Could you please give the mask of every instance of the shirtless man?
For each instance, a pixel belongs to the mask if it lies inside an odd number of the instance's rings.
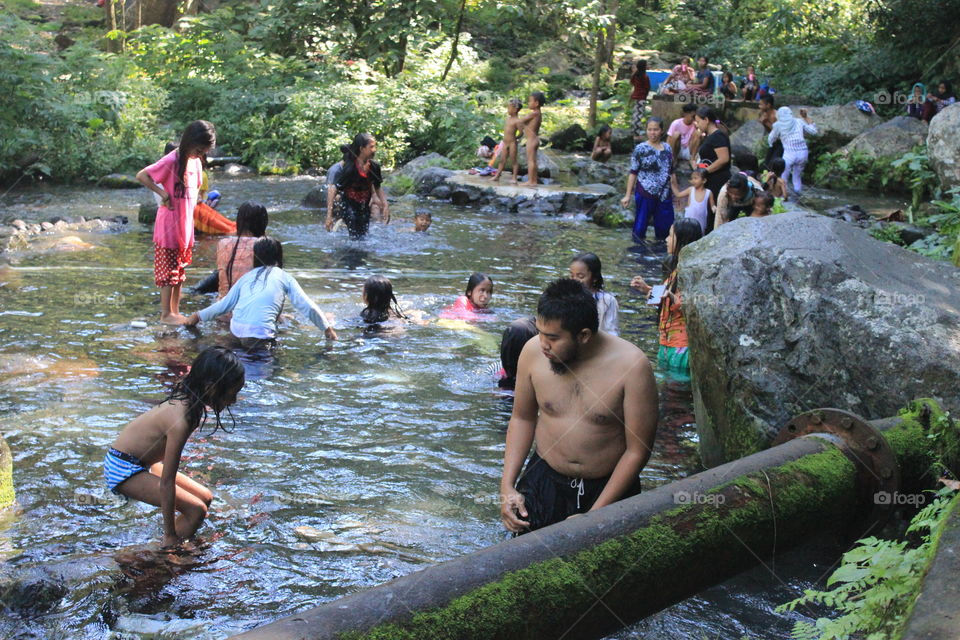
[[[528,107],[531,111],[520,119],[524,129],[524,135],[526,139],[526,148],[528,172],[528,186],[536,186],[538,182],[537,152],[540,144],[539,133],[542,117],[541,108],[545,101],[545,95],[541,92],[532,92],[528,99]]]
[[[657,425],[658,399],[652,368],[643,352],[631,343],[598,330],[598,317],[594,297],[576,280],[560,279],[548,286],[538,301],[536,325],[539,336],[526,342],[519,359],[513,412],[508,428],[501,486],[501,517],[506,529],[517,534],[544,527],[640,493],[639,473],[649,459]],[[538,450],[530,456],[522,476],[520,470],[535,439]]]

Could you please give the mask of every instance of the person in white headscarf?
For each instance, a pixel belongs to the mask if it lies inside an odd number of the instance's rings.
[[[800,118],[795,118],[789,106],[782,106],[777,111],[777,121],[773,124],[767,140],[771,146],[778,139],[782,142],[784,150],[783,157],[785,168],[782,178],[788,185],[792,181],[792,187],[794,192],[799,195],[802,189],[802,173],[808,158],[808,148],[803,134],[814,135],[818,133],[817,127],[808,116],[806,109],[799,109]]]

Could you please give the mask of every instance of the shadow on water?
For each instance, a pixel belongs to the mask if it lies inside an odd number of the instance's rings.
[[[10,594],[50,600],[43,609],[10,608],[0,620],[0,637],[104,638],[114,634],[163,633],[163,637],[218,638],[502,541],[497,492],[510,399],[496,389],[499,335],[512,319],[532,312],[545,282],[565,274],[572,255],[591,250],[602,257],[608,289],[619,298],[621,334],[656,360],[657,314],[628,283],[635,274],[653,282],[662,279],[663,244],[632,250],[628,231],[599,228],[576,216],[523,216],[419,202],[433,213],[434,224],[427,234],[412,233],[412,205],[398,201],[390,226],[374,223],[369,237],[360,242],[322,232],[321,217],[297,204],[316,181],[305,178],[215,179],[227,214],[246,200],[261,201],[270,209],[270,234],[284,241],[286,267],[325,312],[333,313],[341,340],[328,345],[320,331],[298,319],[283,321],[278,345],[268,353],[239,351],[248,381],[232,411],[237,423],[229,433],[203,428],[184,449],[183,471],[212,488],[216,498],[201,534],[209,541],[200,556],[176,566],[154,561],[138,545],[158,540],[160,519],[156,508],[117,500],[102,486],[102,454],[127,422],[162,398],[203,346],[219,343],[236,348],[224,323],[206,323],[197,331],[161,328],[154,322],[159,299],[152,281],[150,231],[134,222],[131,232],[97,237],[95,249],[74,253],[11,256],[0,272],[0,429],[13,449],[20,516],[0,522],[0,548],[9,560],[0,566],[0,583]],[[495,282],[492,321],[470,328],[409,325],[396,333],[366,333],[358,321],[363,280],[374,273],[390,276],[402,307],[434,317],[457,297],[472,271],[488,272]],[[782,618],[770,612],[783,593],[737,601],[734,587],[720,587],[658,617],[662,637],[694,637],[734,620],[750,633],[767,638]],[[689,382],[660,375],[661,423],[654,452],[641,478],[649,489],[698,470]],[[56,187],[13,194],[7,214],[30,220],[73,215],[131,215],[142,193]],[[186,283],[190,286],[213,269],[217,238],[200,237]],[[181,308],[188,314],[210,304],[212,297],[186,294]]]

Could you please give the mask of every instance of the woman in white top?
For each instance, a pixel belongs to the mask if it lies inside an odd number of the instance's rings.
[[[201,321],[208,321],[233,310],[230,326],[231,331],[245,346],[254,346],[262,341],[271,342],[276,338],[278,320],[282,310],[285,297],[289,298],[293,306],[324,332],[328,339],[337,340],[337,334],[323,313],[304,292],[296,280],[283,270],[282,246],[278,240],[263,236],[253,246],[253,269],[241,277],[230,289],[227,295],[216,303],[190,316],[185,324],[194,325]]]
[[[569,266],[569,272],[570,278],[580,281],[584,286],[594,297],[597,303],[600,330],[613,335],[618,335],[618,303],[613,295],[603,290],[603,279],[600,259],[594,254],[589,252],[580,254],[574,257]]]
[[[819,133],[817,127],[808,116],[806,109],[799,109],[800,119],[794,117],[790,107],[784,106],[777,109],[777,121],[773,124],[768,137],[768,143],[772,146],[777,139],[781,140],[784,148],[783,159],[785,163],[785,170],[781,178],[788,183],[792,174],[792,186],[795,193],[799,195],[802,189],[802,173],[808,158],[808,149],[804,136],[805,132],[812,135]]]

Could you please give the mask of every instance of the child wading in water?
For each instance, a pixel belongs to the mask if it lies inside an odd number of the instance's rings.
[[[464,295],[458,297],[454,304],[444,309],[440,315],[440,319],[476,320],[483,320],[491,313],[488,307],[493,291],[493,280],[484,273],[475,272],[469,278]]]
[[[382,324],[394,319],[406,319],[394,294],[391,281],[383,276],[375,275],[370,277],[364,282],[363,291],[363,301],[366,306],[361,312],[361,319],[368,324]]]
[[[526,149],[528,173],[527,186],[536,186],[538,182],[538,172],[537,155],[540,143],[539,132],[542,119],[541,108],[545,101],[545,95],[541,92],[533,92],[528,99],[528,107],[531,111],[521,119],[524,135],[526,139]]]
[[[521,119],[517,116],[521,106],[520,100],[512,97],[507,104],[507,115],[504,128],[503,139],[498,166],[494,176],[494,181],[499,181],[508,158],[512,163],[512,183],[516,184],[518,180],[519,167],[518,150],[518,134],[522,128]]]
[[[239,207],[236,220],[237,234],[235,238],[224,238],[219,241],[217,251],[218,289],[218,299],[225,297],[234,283],[253,268],[253,247],[257,240],[265,235],[268,222],[268,214],[265,207],[256,203],[246,202]]]
[[[580,254],[574,257],[569,266],[569,277],[582,283],[596,300],[599,320],[599,329],[613,335],[618,335],[618,303],[613,295],[603,290],[604,282],[601,270],[601,262],[598,256],[590,252]]]
[[[769,216],[772,212],[775,204],[775,199],[773,195],[765,191],[763,191],[755,195],[752,210],[750,216],[756,218]]]
[[[323,313],[304,292],[296,280],[283,270],[283,255],[281,243],[273,238],[264,237],[257,240],[253,249],[253,269],[240,278],[223,299],[187,318],[186,324],[195,325],[201,321],[209,321],[220,315],[233,311],[230,325],[231,333],[240,340],[245,348],[251,349],[272,344],[276,339],[277,327],[285,296],[289,298],[294,307],[309,319],[314,325],[324,330],[327,339],[336,340],[337,334]]]
[[[178,148],[138,173],[137,179],[161,198],[154,227],[153,239],[155,247],[154,270],[156,284],[161,290],[161,322],[168,324],[182,324],[185,319],[179,312],[181,288],[185,278],[185,267],[191,263],[194,240],[194,214],[202,182],[202,159],[216,143],[214,125],[206,121],[198,120],[188,125],[184,131]]]
[[[688,203],[685,209],[684,218],[691,218],[699,222],[702,232],[705,234],[709,212],[715,209],[713,194],[706,188],[707,172],[705,168],[697,168],[692,172],[690,180],[691,186],[681,191],[678,186],[676,174],[671,174],[671,188],[675,198],[688,198]]]
[[[786,182],[780,177],[785,171],[785,161],[781,158],[774,158],[771,162],[763,177],[763,185],[764,189],[773,195],[778,201],[775,205],[775,209],[782,209],[782,202],[788,201],[788,191]]]
[[[244,383],[244,368],[234,353],[222,347],[210,347],[202,352],[194,361],[188,374],[176,384],[164,402],[136,418],[125,427],[106,454],[104,468],[106,484],[111,491],[161,508],[163,520],[162,548],[173,547],[190,538],[201,526],[213,497],[209,489],[178,471],[184,446],[191,434],[206,423],[208,406],[214,413],[216,422],[214,432],[221,427],[221,412],[234,403]]]
[[[663,283],[666,288],[659,304],[659,336],[658,367],[684,374],[689,374],[689,363],[688,340],[685,319],[681,305],[681,296],[677,286],[677,270],[679,253],[685,246],[702,238],[703,234],[696,220],[689,218],[679,220],[671,227],[667,242],[667,249],[670,256],[668,265],[669,275]],[[652,287],[640,276],[635,276],[630,285],[646,294],[650,294]]]

